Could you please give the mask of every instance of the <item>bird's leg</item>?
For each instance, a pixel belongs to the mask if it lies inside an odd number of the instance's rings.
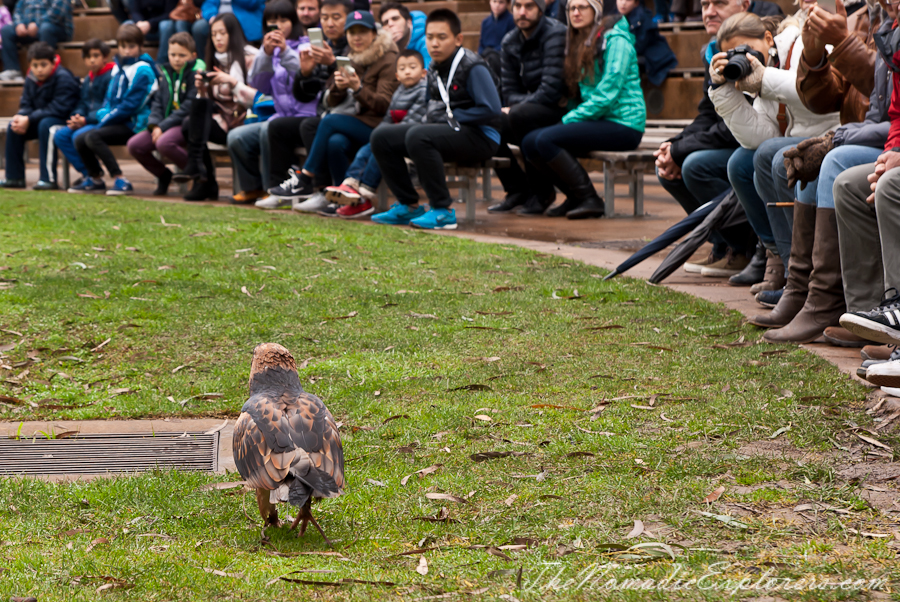
[[[259,510],[266,526],[272,525],[278,527],[282,524],[278,517],[277,507],[270,502],[270,491],[263,489],[256,489],[256,497]]]
[[[334,547],[332,543],[325,534],[324,530],[320,526],[310,512],[308,516],[309,520],[315,526],[322,536],[325,542],[332,548]]]
[[[297,514],[297,515],[295,519],[294,519],[290,528],[290,530],[295,530],[303,517],[302,511]]]
[[[297,516],[292,526],[292,529],[296,527],[300,522],[300,528],[297,535],[298,538],[304,535],[311,517],[310,502],[308,499],[304,506],[300,508]]]

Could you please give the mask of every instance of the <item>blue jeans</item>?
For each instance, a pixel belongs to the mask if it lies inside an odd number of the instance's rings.
[[[734,149],[715,149],[695,151],[687,156],[682,165],[682,178],[674,180],[659,178],[660,184],[682,207],[688,215],[704,204],[716,198],[731,187],[727,177],[727,166]],[[727,234],[714,229],[710,234],[709,241],[713,246],[713,254],[718,257],[723,257],[730,246],[737,252],[747,252],[743,235],[733,236],[732,229],[728,229]]]
[[[754,182],[754,158],[755,150],[739,148],[734,151],[728,162],[727,167],[728,178],[743,208],[751,226],[762,243],[766,248],[774,251],[776,247],[774,238],[765,209],[765,204],[757,192]]]
[[[834,182],[838,175],[846,170],[857,166],[875,162],[878,156],[884,152],[882,149],[864,146],[848,145],[833,148],[826,156],[821,165],[820,172],[814,198],[810,201],[809,195],[804,195],[799,198],[800,202],[816,205],[821,208],[834,209]],[[806,186],[808,190],[812,184]]]
[[[160,36],[159,31],[152,31],[144,35],[144,40],[146,41],[153,42],[158,41]],[[129,24],[133,25],[137,23],[133,20],[128,19],[121,24]]]
[[[50,127],[66,124],[63,120],[56,117],[46,117],[38,121],[30,120],[28,129],[24,135],[17,134],[8,126],[6,141],[6,178],[12,180],[25,180],[24,150],[27,141],[39,139],[40,181],[56,181],[50,179],[50,170],[47,160],[52,161],[56,158],[48,154],[48,146],[50,142]],[[53,171],[55,176],[55,165]]]
[[[793,210],[766,206],[769,202],[792,203],[800,193],[799,185],[793,190],[788,187],[783,155],[784,151],[799,144],[805,138],[795,137],[779,137],[764,141],[756,150],[753,159],[754,173],[753,178],[757,194],[751,203],[759,203],[751,209],[744,208],[749,216],[752,210],[759,221],[764,217],[772,236],[773,246],[765,246],[780,256],[787,268],[790,256]],[[806,187],[806,194],[815,194],[815,182]],[[751,220],[755,230],[758,226]]]
[[[326,165],[332,177],[332,182],[336,185],[342,182],[349,167],[350,162],[349,157],[352,151],[368,143],[373,129],[355,117],[349,115],[332,114],[324,116],[319,125],[303,169],[314,174],[319,173]]]
[[[377,189],[382,179],[381,173],[376,160],[374,159],[370,144],[367,144],[360,148],[348,169],[345,177],[357,179],[363,185],[373,190]]]
[[[0,28],[0,38],[2,38],[2,57],[4,70],[20,70],[17,45],[19,43],[26,45],[39,40],[47,43],[55,49],[59,43],[67,40],[65,28],[60,25],[45,22],[38,25],[39,30],[37,38],[26,36],[21,37],[16,34],[15,25],[9,24]]]
[[[270,149],[268,137],[269,121],[257,123],[248,124],[235,128],[228,132],[227,139],[227,145],[237,177],[234,188],[239,191],[250,191],[267,190],[274,185],[270,180],[268,167],[270,163]]]
[[[73,169],[82,174],[82,176],[87,177],[87,170],[82,160],[75,147],[74,141],[77,136],[87,132],[98,127],[97,125],[86,125],[76,131],[68,127],[62,128],[57,131],[54,137],[54,143],[57,148],[66,158]]]
[[[175,33],[184,32],[191,33],[195,41],[197,56],[202,59],[206,60],[205,54],[207,41],[209,34],[209,25],[206,20],[200,19],[192,23],[185,21],[178,21],[166,19],[160,22],[159,27],[159,48],[157,58],[157,63],[162,64],[167,63],[168,42],[169,38]]]

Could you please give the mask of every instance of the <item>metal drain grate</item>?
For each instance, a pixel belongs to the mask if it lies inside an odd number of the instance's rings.
[[[0,439],[0,475],[45,475],[118,473],[147,471],[156,468],[175,468],[191,471],[217,471],[218,464],[219,433],[189,433],[184,434],[172,433],[103,434],[81,434],[65,439]]]

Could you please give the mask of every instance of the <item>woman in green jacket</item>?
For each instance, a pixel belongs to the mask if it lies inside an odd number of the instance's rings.
[[[637,149],[645,129],[646,111],[639,75],[634,40],[626,20],[617,15],[603,19],[603,0],[568,0],[568,26],[565,76],[570,98],[569,111],[563,116],[561,124],[533,131],[524,138],[521,148],[527,160],[553,178],[554,182],[567,196],[565,203],[547,210],[546,215],[554,217],[565,215],[569,220],[604,216],[604,202],[597,194],[588,174],[575,157],[586,157],[592,151],[624,151]],[[547,207],[554,199],[537,199]]]

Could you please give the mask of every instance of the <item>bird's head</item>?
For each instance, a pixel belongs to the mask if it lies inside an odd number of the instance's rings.
[[[288,349],[276,343],[262,343],[255,347],[252,361],[249,381],[251,390],[253,389],[253,382],[256,377],[264,375],[269,368],[279,368],[290,373],[296,374],[297,368],[294,358]]]

